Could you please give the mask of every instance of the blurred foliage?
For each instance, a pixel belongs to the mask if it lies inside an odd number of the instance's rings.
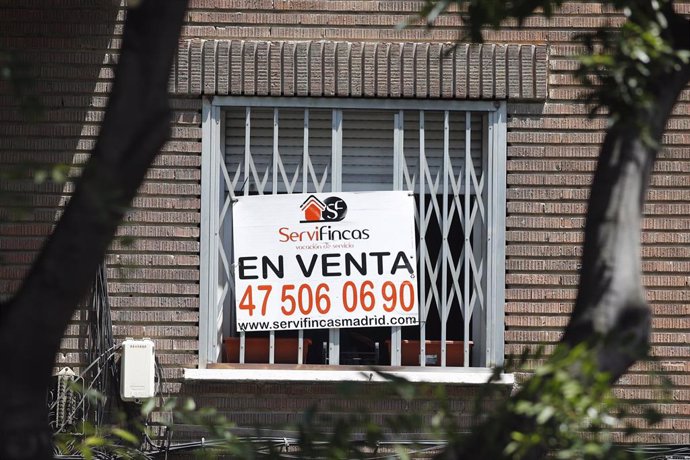
[[[637,449],[614,442],[614,432],[629,436],[635,434],[637,429],[625,420],[631,407],[644,408],[641,415],[650,426],[661,421],[661,416],[648,401],[621,401],[613,395],[613,385],[609,374],[598,371],[596,356],[585,343],[572,348],[562,345],[538,367],[529,369],[531,376],[512,398],[505,401],[500,408],[474,429],[471,435],[457,441],[458,451],[463,452],[468,445],[481,446],[480,451],[472,450],[473,458],[515,460],[541,458],[548,454],[553,459],[619,460],[644,458]],[[543,357],[541,351],[534,353],[527,351],[515,362],[506,363],[519,371],[523,368],[523,363]],[[658,384],[659,388],[667,388],[668,381],[660,378]],[[501,369],[497,369],[494,376],[499,375]]]
[[[99,403],[105,403],[108,397],[89,386],[85,386],[81,383],[75,381],[67,385],[71,391],[70,397],[79,401],[68,406],[73,410],[59,426],[54,426],[55,458],[83,458],[87,460],[98,459],[141,459],[149,458],[142,448],[142,437],[148,436],[148,429],[138,421],[128,420],[124,411],[117,411],[110,424],[99,426],[85,419],[90,405],[94,406]]]
[[[393,380],[373,391],[367,391],[367,396],[363,397],[357,384],[350,382],[340,385],[339,392],[343,401],[359,399],[362,403],[356,410],[344,410],[336,404],[325,407],[316,403],[303,411],[294,424],[278,426],[256,426],[254,435],[238,435],[234,424],[213,408],[197,409],[193,400],[169,400],[161,407],[150,401],[141,408],[145,416],[155,410],[172,411],[175,423],[169,427],[174,430],[175,424],[191,425],[203,428],[208,435],[204,446],[196,446],[200,454],[208,458],[223,456],[246,459],[265,458],[350,459],[405,458],[430,448],[428,444],[418,444],[413,440],[409,442],[396,442],[391,439],[402,439],[410,433],[422,433],[442,441],[434,442],[433,448],[441,447],[449,432],[458,433],[457,422],[447,407],[447,400],[442,386],[419,384],[413,384],[405,380],[388,376]],[[425,423],[423,414],[415,412],[388,415],[382,423],[378,423],[366,408],[368,399],[375,399],[397,397],[409,402],[422,396],[427,401],[431,424]]]
[[[432,26],[437,17],[449,10],[453,6],[455,11],[462,19],[467,28],[467,32],[463,39],[478,42],[483,41],[483,30],[487,28],[498,29],[503,25],[504,21],[510,18],[516,20],[521,25],[527,17],[537,14],[541,14],[547,17],[551,16],[556,8],[562,4],[564,0],[514,0],[509,2],[504,0],[425,0],[425,4],[420,11],[420,16],[428,26]]]
[[[603,460],[629,460],[643,458],[643,454],[632,448],[614,443],[614,433],[634,434],[636,430],[623,421],[631,401],[620,402],[613,394],[609,375],[598,371],[593,353],[584,345],[569,349],[561,347],[544,364],[533,369],[534,376],[511,398],[502,403],[502,409],[487,417],[485,403],[488,394],[496,391],[496,379],[500,378],[502,369],[497,369],[476,398],[473,417],[478,423],[472,434],[462,434],[457,414],[449,409],[449,399],[443,385],[414,383],[385,373],[379,374],[389,380],[376,391],[367,391],[361,409],[336,412],[333,407],[314,405],[306,409],[292,426],[254,427],[253,436],[238,430],[234,423],[214,408],[198,408],[192,399],[150,399],[141,406],[141,420],[149,420],[154,413],[166,413],[172,416],[167,428],[172,431],[180,425],[203,428],[204,442],[170,445],[167,440],[156,446],[147,427],[140,427],[150,448],[137,447],[141,436],[118,427],[125,426],[124,422],[97,429],[87,424],[57,439],[62,452],[77,452],[89,459],[113,455],[119,458],[143,458],[170,450],[189,449],[206,458],[230,457],[250,460],[260,458],[274,459],[285,458],[332,459],[414,458],[433,455],[447,445],[463,447],[463,443],[481,438],[483,450],[466,458],[500,460],[522,460],[536,458]],[[396,397],[409,402],[422,399],[427,403],[423,411],[390,414],[379,424],[367,411],[366,397],[377,399]],[[361,399],[361,382],[341,384],[340,400],[352,401],[356,393]],[[639,402],[635,413],[653,424],[661,420],[661,414]],[[533,356],[526,353],[512,364],[518,370]],[[418,438],[435,439],[432,445],[417,440],[399,441],[408,437],[414,432]],[[496,431],[504,426],[513,426],[509,433]],[[499,418],[512,419],[507,423],[497,423]],[[292,437],[286,437],[274,433],[291,433]]]
[[[55,436],[56,458],[77,456],[88,460],[108,458],[116,459],[131,459],[135,460],[148,458],[147,454],[140,449],[140,441],[133,433],[125,429],[112,425],[104,427],[96,427],[89,422],[85,422],[73,431],[66,431]]]
[[[561,459],[598,459],[635,458],[630,453],[615,446],[611,438],[611,430],[621,423],[617,411],[617,401],[612,395],[609,375],[598,371],[594,356],[589,353],[584,344],[570,350],[565,347],[559,348],[549,361],[535,370],[532,378],[526,382],[518,397],[508,402],[508,413],[523,417],[531,422],[524,425],[531,430],[515,430],[510,435],[510,442],[505,446],[503,451],[507,458],[523,458],[531,451],[541,447],[556,452],[555,457]]]
[[[47,182],[52,182],[58,184],[63,184],[69,180],[72,167],[67,164],[56,164],[46,168],[32,168],[33,181],[37,184],[41,184]]]
[[[580,56],[580,65],[575,74],[586,88],[591,89],[584,97],[592,108],[591,115],[601,108],[607,109],[612,123],[629,122],[640,128],[645,142],[652,143],[647,128],[649,112],[654,108],[655,95],[660,90],[657,86],[659,76],[678,69],[690,61],[690,50],[681,47],[673,41],[673,34],[669,29],[676,19],[672,0],[608,0],[608,4],[622,13],[627,20],[620,28],[601,28],[592,33],[579,35],[576,39],[586,47],[587,52]],[[431,28],[438,16],[444,13],[460,15],[467,29],[467,36],[463,38],[481,43],[485,28],[499,29],[509,19],[517,20],[520,25],[527,17],[538,14],[550,17],[563,2],[562,0],[517,0],[509,2],[502,0],[427,0],[419,15]]]
[[[581,64],[576,73],[585,86],[594,89],[587,95],[587,101],[591,104],[593,112],[602,107],[608,109],[613,124],[621,122],[634,124],[642,130],[643,138],[647,143],[653,143],[646,128],[650,114],[654,108],[657,93],[664,88],[658,88],[659,77],[674,71],[679,71],[682,65],[690,63],[690,50],[677,48],[667,30],[671,20],[668,16],[673,11],[669,0],[658,0],[646,2],[616,2],[628,20],[617,30],[603,29],[579,37],[586,47],[588,52],[580,57]]]
[[[459,431],[456,415],[449,411],[444,386],[412,383],[402,379],[381,374],[391,379],[389,383],[378,386],[378,390],[366,392],[367,396],[362,399],[362,406],[356,410],[346,411],[336,405],[323,407],[316,403],[305,410],[294,424],[268,427],[255,426],[253,435],[238,435],[235,424],[214,408],[198,408],[192,399],[172,398],[153,398],[142,403],[137,421],[125,420],[122,415],[110,424],[99,427],[87,422],[82,422],[56,435],[57,456],[78,455],[88,459],[120,458],[137,459],[180,450],[193,450],[198,457],[207,458],[227,457],[244,459],[269,458],[350,459],[405,458],[430,449],[429,444],[418,444],[414,441],[402,443],[392,441],[392,434],[398,433],[397,439],[402,439],[410,433],[421,433],[435,439],[430,448],[438,450],[449,436],[456,436]],[[366,410],[368,400],[395,397],[410,402],[422,396],[427,403],[431,423],[426,423],[422,414],[415,412],[388,415],[381,425]],[[171,422],[162,424],[166,433],[171,433],[179,426],[194,426],[203,432],[203,441],[170,445],[169,438],[157,446],[154,434],[144,421],[152,419],[155,414],[167,414]],[[349,382],[340,385],[339,391],[343,401],[352,400],[355,393],[362,398],[357,384]],[[85,398],[94,401],[100,397],[91,390],[82,393]],[[275,431],[284,434],[276,438]]]

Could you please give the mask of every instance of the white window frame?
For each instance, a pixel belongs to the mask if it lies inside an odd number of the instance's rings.
[[[230,237],[228,228],[222,235],[222,220],[229,211],[230,204],[221,188],[224,180],[229,184],[232,180],[225,169],[218,166],[225,161],[224,108],[237,107],[333,109],[333,165],[340,164],[335,159],[340,141],[342,117],[338,121],[336,115],[340,110],[355,109],[394,110],[406,110],[484,113],[488,116],[487,130],[485,134],[487,179],[483,187],[487,196],[486,213],[487,264],[491,269],[486,269],[486,317],[483,326],[489,331],[485,343],[480,344],[480,366],[469,368],[476,371],[502,364],[504,356],[505,251],[506,166],[506,103],[502,101],[448,101],[380,99],[354,99],[279,97],[216,97],[203,99],[202,116],[201,214],[201,233],[199,345],[199,369],[204,369],[210,364],[219,362],[222,355],[223,325],[227,312],[221,299],[228,295],[229,284],[219,284],[219,270],[230,263],[218,248],[220,240]],[[392,336],[391,364],[400,363],[400,328],[393,328]],[[329,343],[329,363],[338,364],[338,333],[331,333]],[[332,171],[331,191],[341,191],[340,171]],[[403,189],[402,174],[396,169],[393,189]],[[399,119],[396,114],[395,143],[400,143]],[[469,347],[465,347],[465,364],[469,364]],[[271,357],[275,334],[270,334]],[[463,368],[442,368],[445,373]],[[435,370],[431,374],[439,377],[443,374]],[[394,160],[394,169],[400,163]],[[464,185],[469,188],[469,180]]]

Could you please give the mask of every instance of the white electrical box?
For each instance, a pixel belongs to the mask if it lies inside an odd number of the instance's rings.
[[[120,394],[123,401],[132,401],[155,397],[155,357],[154,342],[149,339],[136,340],[128,338],[122,343],[120,386]]]

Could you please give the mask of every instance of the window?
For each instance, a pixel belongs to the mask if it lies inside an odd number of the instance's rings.
[[[223,338],[236,337],[240,345],[238,361],[243,363],[260,336],[269,344],[268,363],[279,362],[289,338],[297,346],[296,362],[308,364],[359,364],[486,367],[501,363],[503,356],[504,248],[505,202],[505,104],[489,102],[324,99],[318,98],[264,98],[218,97],[204,105],[202,187],[200,366],[220,361]],[[249,194],[370,191],[403,189],[415,194],[416,206],[420,326],[402,327],[255,333],[239,333],[233,329],[232,206],[234,196]]]

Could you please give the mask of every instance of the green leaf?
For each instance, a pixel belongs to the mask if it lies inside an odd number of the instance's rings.
[[[51,171],[52,181],[56,183],[61,184],[66,182],[69,169],[66,165],[55,165]]]
[[[79,451],[84,459],[87,460],[91,460],[94,458],[93,453],[91,449],[85,446],[79,446]]]
[[[83,443],[85,446],[93,448],[94,447],[100,447],[106,445],[106,441],[103,437],[94,435],[95,436],[90,436],[85,439]]]
[[[139,439],[135,435],[130,432],[120,428],[114,427],[111,431],[114,435],[127,442],[131,444],[135,445],[139,444]]]
[[[400,445],[395,445],[394,449],[396,453],[397,458],[401,460],[409,460],[410,458],[408,450],[404,447]]]
[[[161,409],[161,411],[165,412],[173,410],[177,407],[178,403],[177,399],[173,398],[169,398],[163,405]]]
[[[48,172],[44,170],[36,170],[34,173],[34,183],[38,184],[42,184],[43,183],[47,180],[48,176]]]
[[[450,0],[439,0],[431,9],[426,15],[427,24],[431,25],[435,20],[442,12],[446,10],[450,3]]]
[[[552,418],[556,411],[553,406],[545,406],[540,412],[537,416],[536,420],[538,424],[542,425]]]
[[[148,417],[151,412],[153,411],[156,406],[156,400],[153,398],[149,399],[147,399],[144,403],[141,408],[141,412],[142,416],[147,417]]]
[[[196,409],[196,405],[194,400],[190,398],[189,398],[184,401],[182,407],[180,408],[184,411],[190,412],[195,410]]]

